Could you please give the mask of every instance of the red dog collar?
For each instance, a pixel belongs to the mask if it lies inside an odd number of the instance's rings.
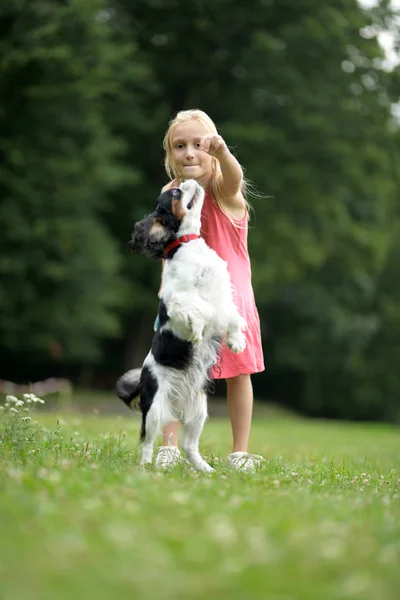
[[[199,239],[200,236],[196,234],[188,234],[190,235],[185,235],[178,238],[171,243],[165,248],[164,253],[164,258],[167,258],[169,253],[175,248],[179,246],[192,240]]]

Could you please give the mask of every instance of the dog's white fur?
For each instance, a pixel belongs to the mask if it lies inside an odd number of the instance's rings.
[[[216,360],[220,343],[215,338],[223,338],[225,344],[235,353],[243,352],[246,344],[243,332],[247,324],[239,314],[233,300],[231,283],[226,263],[209,246],[200,238],[183,244],[170,261],[166,259],[163,272],[161,297],[166,306],[169,319],[164,326],[172,331],[175,336],[193,342],[193,359],[186,369],[180,370],[159,365],[150,351],[142,366],[147,366],[157,381],[158,389],[146,418],[146,431],[141,464],[152,462],[154,440],[161,428],[169,422],[180,420],[184,427],[182,446],[189,461],[199,470],[209,472],[213,470],[201,457],[198,446],[200,437],[207,415],[207,402],[204,387],[207,380],[207,374]],[[179,187],[183,194],[181,201],[186,214],[182,220],[177,237],[187,234],[200,234],[201,212],[204,199],[204,190],[195,180],[187,180]],[[189,211],[187,207],[193,197],[197,198]]]

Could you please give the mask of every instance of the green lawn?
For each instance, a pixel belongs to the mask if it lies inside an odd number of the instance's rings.
[[[230,450],[230,428],[227,419],[212,419],[207,423],[202,438],[202,451],[218,472],[211,475],[194,474],[185,464],[168,473],[138,470],[138,417],[44,413],[38,410],[36,426],[20,421],[21,413],[3,417],[0,449],[0,600],[111,600],[118,598],[174,600],[209,599],[327,600],[331,599],[396,600],[400,597],[400,508],[399,433],[393,427],[309,421],[262,415],[254,420],[251,451],[267,456],[266,466],[252,476],[228,471],[224,458]]]

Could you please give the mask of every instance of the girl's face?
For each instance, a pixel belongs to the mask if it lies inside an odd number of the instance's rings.
[[[202,123],[194,119],[177,125],[172,130],[170,139],[172,151],[171,161],[181,179],[194,179],[204,187],[208,186],[210,182],[212,174],[212,157],[207,153],[200,149],[199,145],[201,138],[209,132]]]

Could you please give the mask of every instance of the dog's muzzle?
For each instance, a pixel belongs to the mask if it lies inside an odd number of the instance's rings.
[[[191,210],[195,202],[198,198],[200,194],[201,189],[198,183],[194,180],[186,180],[181,184],[180,189],[184,194],[189,193],[191,194],[191,198],[187,205],[187,209]]]

